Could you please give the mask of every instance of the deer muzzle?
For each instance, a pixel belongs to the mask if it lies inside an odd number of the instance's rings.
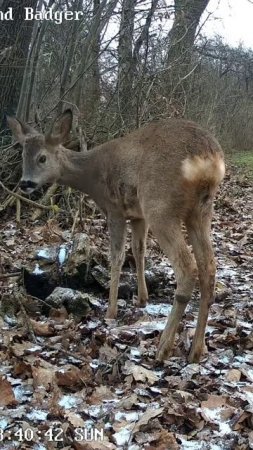
[[[21,180],[20,184],[20,188],[25,194],[29,194],[33,192],[38,186],[38,184],[30,180]]]

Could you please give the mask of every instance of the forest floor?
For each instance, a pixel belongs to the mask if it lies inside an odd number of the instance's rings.
[[[39,293],[31,295],[26,289],[26,271],[20,277],[19,272],[22,267],[31,267],[35,276],[43,271],[34,256],[39,249],[48,246],[58,246],[61,252],[69,237],[55,219],[33,223],[24,218],[19,226],[9,217],[0,224],[0,292],[2,300],[0,323],[0,449],[5,450],[31,448],[35,450],[67,449],[84,450],[94,449],[223,450],[245,450],[253,448],[253,232],[252,226],[253,194],[252,181],[244,172],[231,169],[217,199],[213,227],[213,235],[218,266],[216,299],[211,307],[206,334],[206,353],[199,364],[188,364],[187,359],[196,324],[198,295],[187,309],[176,343],[174,355],[162,364],[156,363],[155,356],[159,338],[172,304],[175,282],[172,270],[153,238],[148,239],[147,277],[152,276],[153,268],[161,274],[163,281],[155,288],[150,284],[150,299],[146,308],[140,309],[133,306],[133,298],[122,291],[117,321],[104,321],[108,292],[89,290],[86,315],[79,320],[64,306],[45,308],[47,301],[38,299]],[[100,257],[99,264],[107,270],[108,250],[107,234],[104,220],[98,216],[85,220],[85,231]],[[134,271],[131,262],[125,268],[133,276]]]

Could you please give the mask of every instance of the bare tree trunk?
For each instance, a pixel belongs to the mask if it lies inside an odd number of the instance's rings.
[[[169,45],[167,55],[167,62],[169,69],[169,73],[171,81],[170,86],[173,90],[175,98],[180,98],[185,89],[184,81],[186,78],[190,69],[191,58],[197,29],[201,17],[209,2],[209,0],[175,0],[175,17],[173,25],[169,35]]]
[[[42,22],[36,21],[34,25],[29,53],[27,60],[24,74],[22,84],[17,111],[17,116],[25,122],[29,121],[31,114],[31,107],[32,95],[33,93],[37,67],[42,43],[48,23],[47,21]],[[41,11],[43,6],[43,0],[39,0],[37,7],[37,11]],[[50,0],[48,6],[49,9],[53,4],[55,0]]]
[[[153,17],[157,7],[159,0],[152,0],[149,12],[148,12],[145,23],[143,27],[139,36],[136,41],[133,52],[133,69],[135,76],[136,80],[134,83],[134,87],[136,102],[136,127],[139,128],[139,121],[141,97],[143,93],[142,90],[142,85],[146,70],[146,65],[149,46],[149,31]],[[141,61],[141,57],[140,52],[142,46],[145,46],[145,52],[144,61]],[[141,69],[138,74],[138,64],[141,63]]]
[[[37,0],[3,0],[1,3],[1,11],[6,12],[9,7],[13,7],[13,21],[1,21],[0,42],[0,53],[6,51],[8,48],[6,55],[1,62],[0,71],[1,86],[0,107],[0,129],[4,126],[3,118],[5,112],[11,113],[15,113],[18,103],[24,73],[30,44],[34,21],[24,21],[24,7],[31,7],[36,8]]]
[[[100,7],[100,0],[93,0],[93,19],[94,23],[92,37],[91,35],[89,46],[89,55],[87,63],[89,65],[91,65],[85,77],[85,82],[83,87],[84,97],[84,103],[85,115],[88,121],[92,121],[92,119],[96,114],[99,106],[100,94],[100,77],[99,64],[100,42],[100,33],[99,24],[101,19],[101,15],[102,11]]]
[[[99,59],[101,51],[101,33],[108,22],[114,10],[118,0],[97,0],[93,0],[93,13],[88,35],[83,45],[82,56],[79,67],[79,73],[77,77],[77,80],[72,83],[75,88],[75,93],[76,103],[86,120],[90,122],[96,115],[100,99],[100,82]]]
[[[133,78],[134,74],[133,53],[133,42],[134,24],[136,0],[123,0],[119,35],[118,56],[118,96],[120,117],[124,127],[129,128],[131,125],[133,117]]]
[[[66,58],[64,62],[64,64],[63,71],[61,76],[60,93],[60,98],[63,98],[65,92],[68,86],[68,80],[70,72],[70,69],[73,58],[75,52],[75,48],[77,40],[77,34],[79,25],[79,21],[73,21],[72,31],[70,39],[70,44],[68,48]],[[82,0],[76,0],[74,4],[73,5],[73,10],[81,10],[83,4]],[[59,115],[62,111],[62,102],[60,102],[57,109],[58,109],[58,113]]]

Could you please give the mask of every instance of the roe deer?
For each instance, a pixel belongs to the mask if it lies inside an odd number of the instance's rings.
[[[149,227],[174,267],[177,284],[173,307],[161,337],[157,355],[158,360],[164,360],[172,351],[177,329],[193,290],[198,274],[201,296],[197,325],[189,357],[190,362],[199,362],[203,347],[209,307],[213,300],[215,283],[215,261],[210,235],[213,201],[218,186],[224,177],[225,169],[222,149],[214,137],[195,123],[187,120],[175,119],[153,122],[129,134],[98,146],[87,152],[74,152],[61,146],[72,127],[72,113],[68,109],[60,117],[48,135],[39,134],[36,130],[12,117],[7,119],[14,136],[23,147],[23,173],[20,187],[27,194],[44,184],[55,182],[72,187],[90,195],[107,216],[111,242],[111,274],[109,302],[106,318],[115,318],[117,314],[118,283],[123,262],[126,231],[126,221],[130,220],[132,231],[132,248],[136,263],[138,283],[138,306],[145,306],[148,296],[144,274],[144,260],[147,232]],[[194,257],[186,244],[182,230],[181,223],[185,224],[194,255]]]

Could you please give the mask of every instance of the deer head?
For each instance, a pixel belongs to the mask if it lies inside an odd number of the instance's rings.
[[[71,129],[73,117],[71,110],[66,110],[55,122],[49,134],[43,135],[30,126],[13,117],[7,117],[7,121],[15,139],[23,146],[23,169],[20,187],[24,193],[29,194],[43,185],[48,183],[52,183],[59,179],[61,167],[59,163],[59,154],[62,144],[66,139]]]

